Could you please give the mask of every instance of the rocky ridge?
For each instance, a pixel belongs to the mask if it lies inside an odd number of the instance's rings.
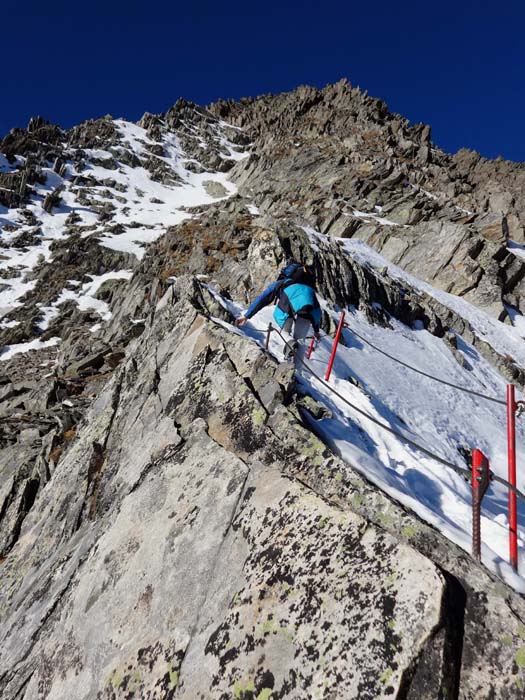
[[[254,140],[251,159],[234,169],[234,178],[241,186],[240,191],[252,197],[262,212],[294,217],[333,237],[359,237],[401,267],[439,288],[465,298],[502,320],[512,319],[512,308],[521,312],[525,268],[519,247],[507,248],[509,239],[523,246],[525,215],[523,206],[525,187],[525,166],[500,160],[490,161],[464,148],[452,157],[431,143],[430,127],[422,124],[411,126],[407,120],[388,111],[386,104],[343,81],[322,90],[306,87],[284,95],[270,95],[237,103],[220,101],[210,107],[211,112],[247,130]]]
[[[277,365],[247,340],[236,338],[205,320],[209,314],[232,320],[193,279],[202,275],[227,297],[247,302],[292,254],[309,260],[316,268],[321,294],[330,304],[358,306],[374,324],[418,322],[446,343],[463,337],[511,381],[525,383],[519,360],[498,351],[473,325],[438,300],[346,254],[339,239],[359,238],[432,284],[461,294],[467,267],[479,281],[463,296],[502,318],[509,303],[520,309],[521,260],[506,246],[509,233],[520,242],[520,165],[486,161],[464,151],[452,158],[430,144],[430,131],[389,114],[384,104],[343,83],[321,91],[303,87],[291,94],[211,105],[208,111],[181,100],[163,116],[145,115],[137,126],[108,117],[65,131],[37,119],[25,130],[16,130],[0,143],[5,291],[17,291],[7,302],[1,341],[9,347],[39,341],[41,349],[8,356],[1,376],[0,546],[2,553],[0,689],[6,698],[56,697],[348,698],[522,697],[524,679],[523,600],[428,526],[367,483],[315,438],[305,417],[316,410],[296,393],[289,367]],[[329,235],[316,246],[297,224],[307,224]],[[481,671],[478,662],[481,641],[487,663]],[[198,200],[178,197],[190,187]]]
[[[301,402],[290,398],[291,367],[277,364],[247,340],[232,337],[206,320],[208,313],[220,313],[215,301],[184,276],[157,301],[142,336],[130,343],[127,358],[98,393],[26,519],[15,548],[2,565],[2,670],[0,681],[3,697],[205,698],[310,697],[400,698],[487,697],[517,698],[522,692],[521,672],[523,601],[443,538],[358,477],[302,425]],[[477,668],[480,642],[485,650],[483,673]]]

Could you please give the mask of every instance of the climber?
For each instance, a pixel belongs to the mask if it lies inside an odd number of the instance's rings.
[[[273,316],[279,327],[294,338],[294,342],[286,346],[285,356],[290,357],[298,354],[298,350],[302,346],[301,355],[304,347],[300,342],[306,338],[310,325],[313,325],[315,339],[320,340],[321,309],[315,293],[315,277],[312,268],[292,261],[282,271],[277,280],[268,286],[252,303],[244,314],[236,320],[235,325],[241,326],[264,307],[275,301],[276,305]]]

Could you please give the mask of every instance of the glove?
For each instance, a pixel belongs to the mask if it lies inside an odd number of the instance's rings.
[[[235,320],[235,326],[239,327],[245,324],[247,320],[248,319],[244,316],[241,316]]]
[[[315,339],[318,341],[320,341],[321,337],[320,331],[315,331],[314,334]]]

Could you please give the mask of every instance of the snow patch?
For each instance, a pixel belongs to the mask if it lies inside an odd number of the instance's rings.
[[[511,253],[520,258],[525,259],[525,245],[520,244],[510,239],[507,242],[507,248]]]
[[[353,334],[352,329],[386,352],[423,371],[458,385],[504,400],[507,381],[471,346],[458,336],[458,350],[464,356],[468,369],[462,367],[444,342],[421,327],[411,328],[391,317],[391,329],[370,324],[363,313],[349,308],[346,318],[350,328],[343,331],[346,346],[339,346],[329,386],[335,388],[343,398],[375,419],[447,461],[467,471],[471,468],[463,455],[476,446],[488,455],[494,473],[507,478],[506,406],[495,404],[414,373],[408,368],[383,356]],[[413,511],[466,551],[470,552],[472,519],[470,484],[463,477],[352,409],[322,382],[300,365],[296,375],[301,389],[328,407],[334,417],[317,421],[307,415],[312,428],[342,459],[399,502]],[[514,573],[508,562],[507,494],[503,485],[492,483],[483,502],[481,523],[483,564],[520,592],[525,592],[525,578]],[[264,346],[268,324],[273,320],[271,307],[266,307],[239,329],[222,322],[228,330],[246,335]],[[332,346],[332,338],[324,337],[317,345],[308,366],[320,377],[324,377]],[[471,323],[485,330],[485,338],[504,326],[459,299]],[[390,273],[397,274],[396,269],[360,242],[352,251],[362,261],[382,268],[387,263]],[[518,529],[519,569],[525,570],[525,517],[520,508]],[[283,340],[275,333],[270,336],[269,350],[278,360],[283,361]],[[209,289],[217,300],[235,316],[243,314],[241,305],[223,298],[217,291]],[[518,424],[518,462],[525,460],[525,425]],[[517,331],[509,328],[510,336],[502,342],[514,346]],[[323,235],[310,230],[311,239],[320,244]],[[338,315],[320,298],[321,305],[336,319]],[[518,489],[525,491],[525,476],[518,476]],[[453,295],[445,295],[450,304]]]
[[[82,311],[94,311],[100,315],[104,321],[108,321],[112,315],[107,303],[98,299],[94,296],[103,283],[109,280],[122,279],[129,280],[133,273],[129,270],[122,270],[102,274],[97,276],[89,275],[91,281],[83,284],[78,291],[67,289],[63,289],[59,297],[52,305],[40,307],[44,315],[42,320],[39,325],[41,330],[46,330],[53,319],[58,316],[61,304],[69,300],[73,300]]]
[[[10,359],[14,356],[18,354],[27,352],[31,350],[37,350],[57,345],[62,340],[58,337],[54,337],[46,341],[42,341],[38,339],[35,339],[25,343],[16,344],[4,346],[4,347],[0,352],[0,361],[5,361]]]
[[[385,218],[381,217],[374,213],[370,212],[364,212],[354,209],[352,212],[352,216],[363,219],[367,220],[371,219],[382,225],[391,226],[405,226],[398,223]]]

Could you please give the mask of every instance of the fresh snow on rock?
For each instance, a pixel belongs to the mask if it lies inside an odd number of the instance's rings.
[[[38,350],[54,346],[60,342],[60,338],[54,337],[46,341],[42,341],[37,339],[24,343],[5,346],[0,352],[0,361],[5,361],[10,359],[14,356],[18,354],[27,352],[31,350]]]
[[[98,276],[88,275],[92,278],[90,282],[84,283],[78,291],[66,289],[64,289],[58,299],[51,306],[41,307],[44,314],[44,319],[39,323],[41,330],[46,330],[53,319],[58,315],[60,305],[66,301],[70,300],[74,301],[81,310],[85,311],[90,310],[94,311],[100,315],[104,321],[108,321],[111,317],[111,312],[107,303],[99,299],[95,298],[95,294],[103,283],[109,280],[116,280],[120,279],[129,280],[133,274],[130,269],[106,273]]]
[[[473,446],[479,448],[489,457],[492,471],[507,479],[506,408],[418,375],[374,350],[352,334],[352,329],[386,352],[410,365],[446,381],[504,400],[507,383],[473,347],[458,337],[458,348],[468,363],[470,370],[462,369],[444,342],[422,328],[411,328],[391,317],[392,330],[370,324],[357,309],[348,309],[346,319],[350,328],[343,331],[343,345],[339,346],[329,385],[355,406],[428,450],[465,470],[470,470],[468,455]],[[324,382],[314,377],[300,364],[297,373],[301,390],[326,405],[333,414],[332,418],[316,421],[307,415],[312,428],[339,455],[368,479],[467,551],[471,550],[472,514],[470,482],[353,410],[331,392]],[[482,558],[485,565],[517,590],[525,593],[525,578],[516,575],[508,563],[507,490],[493,482],[483,502],[481,523],[482,539]],[[246,334],[263,346],[266,338],[264,330],[272,320],[273,307],[266,307],[239,330],[221,322],[233,332]],[[307,366],[323,379],[334,340],[325,336],[317,346]],[[525,425],[517,421],[518,464],[525,462]],[[283,362],[283,341],[275,332],[271,335],[269,351]],[[518,529],[519,571],[525,570],[525,530]],[[212,291],[222,305],[238,317],[243,308]],[[525,474],[520,473],[517,486],[525,491]],[[340,316],[320,301],[336,320]],[[486,315],[487,328],[493,322]]]
[[[0,318],[22,305],[24,296],[36,286],[36,281],[28,278],[38,265],[53,258],[52,245],[56,241],[68,238],[68,218],[74,213],[82,238],[95,237],[102,247],[133,255],[139,261],[143,258],[147,246],[165,233],[167,227],[179,224],[193,215],[189,209],[229,198],[238,191],[226,173],[203,169],[198,162],[184,152],[175,133],[163,132],[162,148],[164,155],[154,155],[147,151],[148,146],[160,145],[149,137],[146,129],[122,119],[112,121],[120,136],[119,144],[110,151],[103,148],[83,148],[83,168],[74,160],[66,161],[62,177],[50,167],[41,169],[46,182],[34,184],[32,198],[25,208],[38,224],[27,224],[22,209],[8,209],[0,206],[0,226],[8,228],[2,230],[1,241],[6,247],[1,250],[0,269],[4,276],[1,280],[3,288],[0,304]],[[105,321],[111,317],[107,304],[94,298],[91,282],[77,293],[66,287],[49,306],[43,306],[44,316],[39,326],[43,331],[57,314],[61,303],[72,298],[82,310],[96,310]],[[146,167],[129,165],[119,161],[119,156],[125,161],[128,151],[144,159],[155,158],[166,167],[167,177],[171,172],[173,181],[165,184],[154,179]],[[214,134],[229,158],[235,161],[248,157],[249,152],[241,151],[221,133],[228,124],[216,124]],[[107,204],[112,206],[111,226],[120,225],[122,231],[116,232],[99,219],[99,213],[92,207]],[[60,203],[49,212],[44,210],[44,199],[60,186],[60,194]],[[16,247],[10,245],[19,235],[31,232],[37,237],[37,243]],[[3,172],[17,170],[17,162],[11,164],[1,155],[0,166]],[[128,271],[113,270],[106,279],[127,278]],[[88,186],[80,187],[76,184],[78,178],[90,178]],[[93,205],[82,204],[81,197],[87,192]],[[191,164],[203,172],[192,172]],[[211,195],[210,186],[216,189]],[[119,167],[113,167],[116,159]]]
[[[185,167],[185,163],[196,162],[184,154],[175,135],[167,135],[164,142],[164,147],[168,155],[166,157],[156,156],[159,160],[167,164],[173,173],[182,181],[178,185],[166,185],[152,180],[149,172],[145,168],[122,165],[118,171],[109,171],[99,165],[89,166],[88,173],[101,180],[110,177],[125,187],[124,191],[117,191],[109,187],[100,187],[107,190],[126,201],[122,202],[111,200],[117,209],[112,218],[112,222],[126,226],[126,231],[121,234],[105,234],[102,225],[100,240],[102,245],[115,250],[132,253],[140,260],[145,252],[145,245],[152,242],[165,232],[166,227],[177,225],[192,215],[184,209],[212,203],[228,197],[236,193],[237,189],[228,179],[227,174],[214,172],[193,173]],[[130,149],[139,155],[143,153],[145,144],[151,143],[144,128],[119,119],[116,123]],[[205,184],[209,182],[219,183],[225,190],[225,197],[213,197],[207,192]],[[107,151],[104,156],[108,159],[113,155]],[[87,231],[85,235],[93,235],[93,231]]]

